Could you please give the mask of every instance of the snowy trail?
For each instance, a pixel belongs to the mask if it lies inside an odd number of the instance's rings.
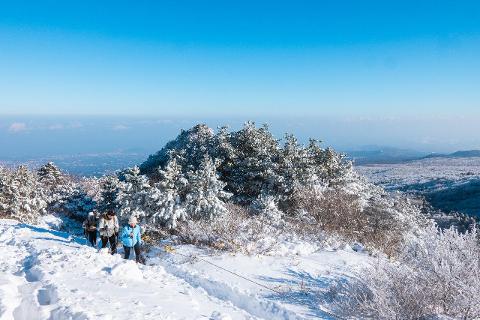
[[[69,234],[13,221],[0,219],[0,319],[4,320],[109,319],[209,319],[215,320],[254,319],[289,320],[298,319],[337,319],[331,314],[329,303],[331,291],[337,284],[348,280],[354,270],[370,262],[368,255],[346,250],[323,250],[302,255],[256,256],[233,255],[225,253],[211,256],[208,250],[187,245],[177,246],[175,252],[183,254],[169,254],[158,248],[151,252],[148,266],[138,265],[131,260],[127,261],[116,255],[100,252],[85,245],[84,239],[72,238]],[[243,275],[277,291],[272,292],[250,282],[215,268],[197,259],[190,260],[184,256],[201,257],[226,269]],[[294,247],[293,252],[299,251]]]
[[[284,320],[305,319],[304,318],[285,308],[279,304],[263,299],[257,295],[232,287],[225,282],[203,277],[191,272],[186,271],[170,263],[164,263],[165,269],[176,276],[185,280],[194,287],[203,289],[209,294],[225,301],[231,301],[235,306],[244,310],[251,314],[260,318]]]
[[[323,250],[305,255],[297,255],[249,256],[224,253],[212,255],[208,250],[189,245],[178,245],[171,254],[160,250],[150,252],[149,262],[163,266],[165,270],[183,279],[195,287],[203,288],[211,295],[226,301],[230,301],[236,306],[259,318],[272,319],[340,319],[332,313],[331,306],[332,298],[339,284],[348,282],[354,274],[371,262],[371,258],[366,254],[358,253],[351,250]],[[222,268],[234,272],[254,281],[254,283],[220,269]],[[208,261],[222,267],[216,268],[202,260]],[[297,248],[292,247],[292,252],[297,252]],[[299,246],[305,245],[299,242]],[[266,289],[271,287],[273,291]]]
[[[258,319],[229,301],[208,294],[208,290],[198,286],[192,286],[186,281],[166,272],[161,266],[137,266],[133,261],[125,261],[118,255],[114,256],[99,253],[64,233],[0,219],[0,319],[161,319]]]

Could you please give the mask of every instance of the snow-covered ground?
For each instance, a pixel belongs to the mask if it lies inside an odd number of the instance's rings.
[[[367,254],[355,252],[351,249],[339,250],[324,250],[304,255],[258,256],[233,255],[227,253],[217,254],[192,246],[175,246],[173,252],[165,252],[160,245],[150,252],[146,267],[122,259],[120,255],[113,256],[85,245],[85,241],[65,233],[42,227],[23,224],[10,220],[0,220],[0,319],[7,319],[317,319],[336,319],[330,312],[329,305],[338,285],[347,281],[355,271],[367,265],[372,259]],[[220,268],[234,272],[257,283],[236,276]]]
[[[370,181],[383,187],[389,190],[397,190],[418,193],[426,196],[433,206],[444,211],[457,211],[472,215],[479,215],[480,211],[480,158],[476,157],[469,158],[429,158],[396,164],[376,164],[356,166],[355,169],[361,174],[366,176]]]
[[[368,177],[374,183],[379,184],[389,189],[400,189],[408,186],[419,185],[423,184],[426,189],[432,181],[440,183],[443,182],[460,183],[468,179],[476,178],[480,178],[480,158],[474,157],[472,158],[429,158],[401,163],[393,164],[379,164],[361,165],[355,167],[358,172]],[[430,186],[435,188],[435,183]]]

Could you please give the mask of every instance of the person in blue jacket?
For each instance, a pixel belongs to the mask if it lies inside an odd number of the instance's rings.
[[[132,247],[134,251],[137,263],[143,263],[140,251],[140,247],[142,243],[141,236],[141,229],[139,225],[137,225],[137,218],[132,215],[129,219],[127,225],[123,227],[123,229],[120,238],[123,244],[124,250],[125,256],[124,254],[124,259],[129,259],[130,254]]]

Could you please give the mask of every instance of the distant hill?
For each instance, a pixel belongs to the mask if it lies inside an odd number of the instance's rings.
[[[464,151],[458,151],[453,153],[447,154],[438,154],[436,153],[430,154],[422,158],[465,158],[480,157],[480,150],[466,150]]]
[[[414,150],[382,146],[374,146],[365,146],[353,151],[347,151],[345,152],[348,158],[354,161],[358,165],[366,164],[399,163],[411,160],[419,159],[425,157],[427,153]]]
[[[349,159],[353,160],[356,165],[381,164],[391,164],[402,163],[407,161],[438,158],[471,158],[480,157],[480,150],[467,150],[457,151],[453,153],[446,154],[440,153],[429,153],[408,149],[403,149],[391,147],[378,146],[372,145],[374,146],[365,146],[353,151],[346,151],[345,153]]]

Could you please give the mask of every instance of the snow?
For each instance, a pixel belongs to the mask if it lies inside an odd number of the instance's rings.
[[[182,245],[174,248],[174,253],[166,253],[162,250],[151,252],[150,263],[163,265],[167,271],[185,280],[193,286],[205,289],[209,294],[214,295],[223,300],[229,301],[259,318],[270,319],[309,319],[316,318],[329,319],[334,318],[331,314],[328,295],[339,283],[353,276],[353,271],[359,271],[373,259],[364,254],[359,254],[350,250],[325,250],[312,253],[305,249],[305,255],[299,253],[299,249],[295,247],[288,253],[281,250],[271,256],[253,256],[225,254],[213,254],[209,250],[187,245]],[[237,276],[224,270],[228,270],[252,281]],[[219,267],[212,267],[211,262]]]
[[[432,206],[443,211],[448,212],[456,211],[470,215],[479,215],[480,209],[480,203],[479,199],[480,191],[480,157],[472,157],[470,158],[430,158],[412,161],[396,164],[380,164],[357,166],[354,169],[366,177],[372,182],[388,190],[396,190],[409,192],[425,196]]]
[[[114,277],[125,280],[139,281],[143,281],[143,275],[141,271],[135,262],[131,260],[126,260],[128,261],[123,261],[113,266],[109,271],[110,275]]]
[[[85,244],[85,240],[44,227],[24,224],[4,219],[0,223],[0,319],[224,319],[333,319],[330,307],[332,289],[340,282],[347,281],[357,271],[372,260],[368,255],[350,250],[325,250],[312,252],[306,245],[287,247],[272,256],[249,256],[215,252],[188,245],[175,246],[173,252],[167,254],[162,246],[155,247],[150,253],[146,266],[122,259],[120,255],[112,255],[101,253]],[[258,283],[254,283],[212,266],[207,261]]]
[[[387,189],[392,190],[402,189],[406,190],[410,189],[423,190],[437,189],[440,188],[445,189],[472,179],[480,179],[480,158],[473,157],[471,158],[430,158],[395,164],[376,164],[355,166],[355,170],[361,174],[369,178],[371,182],[381,185]]]

